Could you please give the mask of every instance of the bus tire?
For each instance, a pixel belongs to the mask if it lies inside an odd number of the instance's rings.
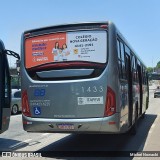
[[[145,112],[144,112],[141,117],[143,120],[145,117]]]
[[[149,97],[147,97],[146,100],[146,111],[148,109],[149,105]]]
[[[13,115],[16,115],[18,112],[18,107],[15,103],[12,107],[12,111],[11,111]]]

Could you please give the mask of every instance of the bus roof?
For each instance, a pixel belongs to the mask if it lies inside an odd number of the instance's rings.
[[[60,27],[61,28],[75,26],[83,26],[90,25],[88,26],[95,25],[109,24],[109,21],[103,21],[101,22],[83,22],[77,23],[79,22],[73,23],[66,24],[68,23],[64,24],[60,24],[51,26],[47,26],[39,28],[32,29],[28,30],[25,31],[24,34],[30,32],[35,32],[43,30],[48,30],[54,28]]]

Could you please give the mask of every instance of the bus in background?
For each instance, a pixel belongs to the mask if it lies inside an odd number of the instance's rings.
[[[8,130],[10,119],[11,110],[10,106],[11,100],[11,88],[10,79],[9,66],[6,53],[5,47],[2,41],[0,39],[0,134],[7,130]]]
[[[124,133],[128,131],[135,135],[136,131],[137,122],[140,117],[144,117],[145,112],[148,107],[149,94],[148,85],[148,78],[145,65],[144,64],[112,22],[83,23],[60,25],[36,29],[24,32],[22,36],[21,61],[22,108],[23,124],[24,130],[31,132],[47,132],[70,133]]]

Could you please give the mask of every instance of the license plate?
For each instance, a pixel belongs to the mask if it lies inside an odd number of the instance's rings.
[[[67,130],[73,130],[74,129],[74,125],[72,124],[58,124],[57,127],[58,125],[58,129]]]

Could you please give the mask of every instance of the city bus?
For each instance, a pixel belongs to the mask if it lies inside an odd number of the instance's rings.
[[[4,44],[0,39],[0,134],[8,130],[9,126],[11,111],[10,105],[11,103],[11,86],[10,77],[9,66],[6,51]]]
[[[98,133],[115,134],[128,132],[134,134],[136,134],[137,122],[140,117],[144,117],[146,111],[148,107],[149,96],[148,83],[148,78],[146,68],[144,64],[119,31],[112,21],[100,22],[82,23],[58,25],[25,31],[22,35],[21,62],[21,74],[22,96],[22,113],[24,130],[29,132],[68,133]]]

